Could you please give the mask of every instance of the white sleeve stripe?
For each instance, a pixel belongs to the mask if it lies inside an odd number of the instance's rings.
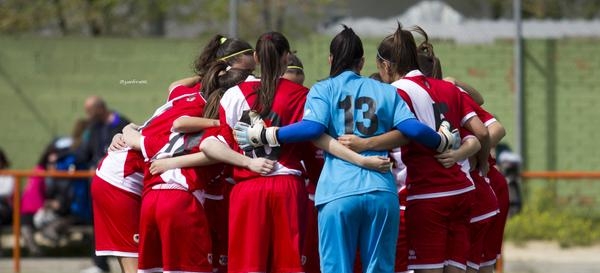
[[[498,121],[494,118],[493,118],[489,120],[484,123],[485,126],[488,127],[492,124]]]
[[[461,120],[461,126],[465,126],[463,125],[470,119],[475,116],[476,116],[476,113],[474,112],[470,112],[464,116]]]
[[[148,158],[149,159],[145,148],[144,143],[145,138],[146,137],[142,136],[140,138],[140,148],[143,155],[147,162]]]

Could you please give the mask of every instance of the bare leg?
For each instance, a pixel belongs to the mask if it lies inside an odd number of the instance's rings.
[[[475,269],[470,267],[467,267],[466,273],[478,273],[478,270]]]
[[[490,266],[486,266],[480,267],[479,272],[480,273],[493,273],[494,271],[494,265],[488,265]]]
[[[447,265],[446,267],[445,265],[443,272],[446,273],[465,273],[465,270],[459,268],[451,265]]]
[[[136,273],[138,268],[138,260],[137,258],[123,257],[118,257],[119,265],[120,263],[121,271],[124,273]]]

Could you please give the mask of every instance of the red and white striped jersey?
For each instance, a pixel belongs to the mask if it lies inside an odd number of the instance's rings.
[[[124,150],[114,151],[109,151],[105,157],[100,161],[97,167],[96,175],[112,185],[116,187],[135,194],[142,195],[144,172],[144,159],[141,152],[129,149]]]
[[[425,77],[419,70],[413,70],[403,78],[391,84],[397,88],[400,95],[406,102],[419,121],[437,131],[441,123],[444,119],[449,122],[453,128],[461,128],[465,122],[475,115],[473,109],[463,101],[460,91],[452,84],[444,81]],[[473,183],[461,169],[458,163],[450,168],[444,168],[434,157],[435,151],[415,142],[411,143],[402,147],[402,160],[407,168],[407,177],[406,181],[408,193],[408,200],[440,197],[460,194],[474,189]]]
[[[283,175],[293,175],[302,176],[303,168],[300,161],[302,152],[311,143],[301,143],[283,144],[279,147],[273,148],[266,146],[247,151],[242,151],[234,138],[232,129],[238,121],[250,122],[248,114],[257,98],[256,90],[260,85],[260,80],[250,75],[244,82],[227,90],[220,101],[220,119],[221,129],[215,137],[229,145],[233,150],[251,157],[265,157],[277,161],[273,170],[268,176]],[[271,112],[268,116],[262,118],[267,126],[285,126],[302,120],[305,101],[308,92],[307,88],[285,79],[281,78],[275,94]],[[240,167],[233,167],[233,179],[237,182],[261,176],[261,175]]]

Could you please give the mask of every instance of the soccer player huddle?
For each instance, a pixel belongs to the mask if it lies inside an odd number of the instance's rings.
[[[142,125],[130,124],[114,137],[109,152],[99,165],[92,183],[96,255],[117,256],[123,272],[311,272],[338,273],[363,272],[491,272],[501,249],[502,237],[508,206],[508,194],[506,180],[495,167],[490,151],[505,134],[503,127],[474,100],[483,103],[479,93],[464,83],[442,78],[442,70],[424,31],[417,27],[408,31],[399,24],[397,30],[382,40],[377,49],[377,80],[361,76],[365,58],[361,39],[347,26],[330,41],[330,75],[309,89],[303,86],[304,76],[302,62],[291,51],[287,38],[279,32],[268,32],[259,37],[254,48],[248,42],[218,35],[211,39],[195,62],[195,76],[178,80],[170,85],[167,101]],[[412,32],[425,36],[425,41],[417,46]],[[256,66],[260,67],[260,78],[253,74]]]

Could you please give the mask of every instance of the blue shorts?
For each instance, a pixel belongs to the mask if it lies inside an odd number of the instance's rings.
[[[343,197],[321,205],[318,208],[319,246],[322,272],[352,273],[357,249],[360,249],[360,257],[364,272],[375,273],[383,272],[388,273],[394,272],[395,254],[399,223],[399,205],[397,193],[383,191],[376,191],[368,193]]]

